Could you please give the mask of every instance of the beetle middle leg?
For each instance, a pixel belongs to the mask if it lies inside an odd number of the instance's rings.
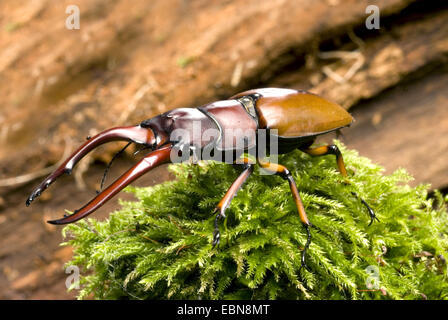
[[[345,165],[342,155],[339,149],[336,145],[327,145],[313,148],[307,147],[309,148],[301,148],[300,150],[312,156],[335,155],[338,168],[342,176],[347,179],[347,182],[350,183]],[[366,201],[360,197],[354,192],[351,193],[359,199],[367,209],[371,219],[369,226],[372,224],[375,219],[379,221],[374,212],[372,208],[368,205]]]
[[[301,268],[305,267],[308,271],[309,269],[306,264],[306,252],[310,245],[311,241],[311,234],[309,229],[312,225],[307,216],[304,207],[303,203],[300,197],[298,189],[294,179],[289,170],[285,167],[279,164],[269,163],[271,162],[265,162],[261,159],[257,157],[257,161],[262,168],[268,171],[272,172],[277,175],[288,181],[299,215],[301,221],[305,227],[307,232],[307,241],[305,245],[302,253],[301,264]]]
[[[220,240],[220,233],[218,223],[218,219],[225,219],[225,211],[229,206],[231,201],[240,189],[249,176],[253,173],[254,163],[251,162],[250,159],[245,157],[242,164],[239,164],[243,167],[243,171],[238,177],[232,184],[224,196],[218,204],[214,211],[216,214],[214,225],[213,240],[213,247],[219,244]]]

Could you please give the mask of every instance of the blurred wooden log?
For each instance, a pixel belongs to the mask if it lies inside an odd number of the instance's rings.
[[[334,79],[328,77],[312,88],[312,91],[339,103],[349,109],[360,100],[375,97],[385,89],[395,85],[407,77],[425,68],[427,69],[448,62],[448,10],[421,17],[417,20],[411,20],[406,23],[394,26],[392,30],[372,39],[366,40],[359,52],[365,62],[364,66],[348,80],[338,84]],[[333,70],[338,74],[345,74],[354,62],[349,60]]]
[[[311,67],[306,65],[292,72],[288,71],[271,80],[270,84],[276,86],[292,86],[299,89],[305,88],[340,104],[348,109],[363,99],[370,99],[375,97],[384,90],[395,85],[409,77],[417,78],[448,62],[448,9],[427,15],[413,18],[404,23],[400,23],[391,27],[385,32],[371,38],[367,30],[359,37],[353,34],[355,38],[336,51],[326,52],[312,52],[307,56],[307,60],[311,60]],[[347,73],[356,62],[358,57],[363,61],[361,67],[348,79],[337,80]],[[336,58],[331,61],[318,58],[325,55],[346,56],[347,60]],[[337,77],[327,76],[324,72],[326,67],[331,68],[331,72]],[[354,41],[360,42],[361,46],[355,45]]]
[[[77,32],[66,30],[62,24],[50,29],[44,23],[52,24],[65,4],[61,2],[55,7],[35,4],[26,16],[20,27],[17,31],[1,31],[4,36],[0,42],[8,50],[0,51],[0,86],[6,94],[0,98],[0,104],[7,106],[0,111],[0,142],[0,177],[7,178],[38,170],[58,160],[62,153],[63,139],[69,136],[80,142],[84,136],[114,125],[137,122],[173,107],[197,105],[257,85],[276,85],[309,89],[348,108],[363,99],[369,99],[406,78],[443,63],[448,52],[448,11],[441,1],[383,0],[376,3],[380,8],[382,21],[388,21],[374,38],[364,27],[366,1],[333,1],[321,0],[308,4],[300,2],[276,1],[265,2],[236,0],[216,9],[217,3],[179,5],[176,0],[148,2],[136,1],[131,11],[122,0],[107,6],[103,0],[83,2],[83,27]],[[362,30],[358,55],[362,60],[341,60],[329,65],[317,48],[331,38],[343,39],[350,30]],[[333,49],[353,56],[354,46],[343,42],[338,45],[335,41]],[[102,149],[106,159],[119,147],[112,145]],[[348,80],[336,81],[350,70],[356,70]],[[20,5],[1,4],[3,9],[14,9]],[[360,62],[360,69],[352,69],[353,65]],[[290,66],[298,69],[291,75]],[[99,159],[102,150],[94,155]],[[287,74],[276,78],[276,73]],[[143,19],[146,15],[155,19]],[[421,7],[426,12],[419,14]]]
[[[448,66],[435,73],[415,82],[409,82],[383,93],[379,97],[360,104],[353,109],[352,113],[356,120],[352,127],[343,131],[343,140],[349,148],[357,149],[361,155],[368,157],[386,168],[389,174],[402,166],[416,178],[411,184],[430,183],[432,188],[440,189],[448,187],[448,119],[447,115],[448,107]]]
[[[362,154],[385,166],[389,172],[400,167],[406,168],[417,179],[411,184],[430,183],[433,188],[446,188],[448,184],[448,119],[445,114],[448,109],[448,77],[438,72],[447,70],[448,54],[448,10],[442,11],[394,26],[392,30],[374,38],[358,39],[364,43],[359,53],[366,63],[349,79],[338,83],[339,78],[323,75],[322,69],[329,63],[325,60],[317,60],[312,69],[302,68],[296,73],[281,75],[272,81],[274,86],[292,86],[298,88],[306,88],[348,108],[355,106],[355,116],[357,120],[352,128],[344,131],[345,140],[348,146],[358,149]],[[357,60],[338,61],[331,66],[333,72],[342,77]],[[314,87],[310,80],[317,75],[321,78]],[[386,93],[382,91],[399,84],[397,89]],[[348,55],[355,51],[341,51]],[[403,81],[407,84],[400,86]]]
[[[416,182],[431,182],[435,188],[447,183],[447,125],[446,121],[448,78],[442,72],[428,74],[445,63],[447,54],[447,1],[384,0],[376,1],[381,11],[381,21],[389,21],[375,36],[363,30],[367,0],[266,1],[252,0],[219,1],[141,0],[126,1],[78,0],[81,11],[81,31],[69,31],[64,28],[65,6],[73,3],[69,0],[53,2],[41,1],[0,1],[0,134],[0,178],[17,176],[40,169],[59,160],[63,152],[66,136],[80,143],[85,136],[112,126],[133,123],[174,107],[192,106],[228,96],[249,87],[274,85],[310,89],[353,109],[357,121],[352,128],[344,132],[346,144],[392,170],[403,165],[417,178]],[[93,192],[76,190],[73,180],[60,180],[57,195],[50,204],[38,201],[31,211],[24,206],[25,195],[30,189],[7,190],[0,198],[0,233],[4,245],[0,251],[0,287],[7,288],[0,293],[0,298],[53,298],[74,297],[65,292],[66,274],[56,268],[55,261],[61,266],[67,257],[52,256],[61,241],[59,233],[44,228],[45,215],[59,216],[65,208],[74,209],[91,197]],[[360,51],[365,63],[346,82],[339,82],[322,71],[326,67],[343,76],[357,60],[324,60],[319,49],[351,52],[356,48],[346,35],[354,29],[363,43]],[[143,185],[152,185],[154,177],[163,176],[163,167],[137,181]],[[88,179],[92,186],[102,174],[102,168],[91,169]],[[111,201],[96,214],[103,218],[118,205]],[[113,148],[100,150],[94,155],[110,154]],[[117,173],[126,169],[118,164],[114,168]],[[43,260],[48,269],[36,262]],[[331,47],[324,45],[332,39]]]
[[[346,28],[362,24],[367,16],[365,10],[369,2],[356,0],[338,1],[319,0],[313,1],[276,1],[238,0],[224,3],[211,1],[186,2],[175,0],[143,1],[135,0],[131,6],[125,1],[84,0],[77,3],[81,9],[81,30],[66,30],[64,23],[66,16],[61,15],[69,1],[30,9],[31,15],[16,29],[0,29],[0,86],[2,90],[0,117],[2,148],[0,152],[0,176],[5,178],[34,171],[58,160],[62,153],[64,136],[69,136],[79,141],[92,130],[96,131],[120,124],[136,122],[171,108],[183,106],[194,106],[244,89],[260,79],[267,79],[296,58],[287,52],[304,52],[309,45],[337,34],[345,33]],[[381,0],[376,2],[384,16],[397,13],[415,0]],[[28,4],[1,3],[0,12],[10,12],[11,18],[21,21],[19,11]],[[237,65],[242,70],[239,80],[233,76]]]

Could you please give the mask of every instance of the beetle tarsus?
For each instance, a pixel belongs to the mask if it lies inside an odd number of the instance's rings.
[[[299,269],[299,273],[301,269],[304,268],[308,271],[311,272],[311,269],[307,266],[306,261],[306,255],[309,247],[311,243],[311,233],[309,229],[311,227],[311,223],[310,225],[305,225],[305,226],[307,233],[307,241],[302,252],[301,261],[301,265]]]
[[[341,153],[337,145],[325,145],[327,146],[301,148],[300,150],[312,156],[322,156],[330,154],[335,155],[338,168],[341,174],[344,178],[348,178],[347,172],[343,158]],[[355,196],[360,199],[360,200],[367,209],[371,220],[369,226],[373,223],[375,219],[379,221],[374,212],[372,208],[368,205],[366,201],[360,197],[354,192],[350,192]],[[346,184],[352,184],[348,179],[343,182]]]
[[[376,219],[379,223],[380,221],[373,210],[363,198],[359,197],[357,193],[353,192],[352,191],[352,195],[357,196],[355,197],[359,198],[363,205],[367,208],[369,216],[370,216],[371,220],[368,226],[372,225],[372,224]]]
[[[212,248],[216,248],[214,247],[219,246],[220,240],[220,234],[219,229],[215,229],[213,233],[213,237]]]
[[[371,220],[368,226],[372,225],[372,224],[376,219],[379,223],[380,221],[371,208],[362,198],[361,200],[364,205],[365,205],[368,210]]]
[[[213,213],[217,213],[216,214],[214,222],[214,226],[213,237],[212,247],[219,246],[220,240],[220,233],[219,228],[218,221],[220,218],[223,219],[226,217],[223,211],[216,207]]]

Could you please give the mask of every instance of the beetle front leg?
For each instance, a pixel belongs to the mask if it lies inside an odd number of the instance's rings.
[[[218,220],[226,218],[225,211],[228,207],[230,205],[231,201],[240,189],[247,179],[253,172],[254,164],[250,162],[249,158],[243,158],[244,163],[240,165],[245,169],[239,176],[232,184],[224,196],[218,204],[214,211],[216,215],[214,223],[213,242],[212,245],[214,246],[219,245],[220,239],[220,233],[218,224]]]
[[[346,178],[347,183],[350,183],[344,161],[341,153],[339,149],[336,145],[326,145],[328,146],[323,146],[312,148],[305,148],[299,149],[302,151],[312,156],[336,155],[337,166],[340,172],[343,177]],[[359,199],[367,209],[371,220],[369,226],[372,224],[375,219],[379,221],[374,212],[372,208],[368,205],[366,201],[360,197],[354,192],[351,193]]]
[[[301,264],[300,268],[304,267],[308,270],[310,270],[306,264],[306,253],[310,245],[311,241],[311,237],[310,228],[312,225],[307,216],[294,179],[289,170],[285,167],[281,165],[268,162],[264,162],[263,160],[258,158],[257,161],[262,168],[275,174],[279,176],[288,181],[291,190],[299,215],[300,219],[304,226],[307,232],[307,240],[302,253]]]

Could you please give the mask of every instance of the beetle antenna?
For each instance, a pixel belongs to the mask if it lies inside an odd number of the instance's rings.
[[[339,128],[337,131],[336,129],[336,139],[340,140],[341,138],[344,139],[345,137],[343,133]]]
[[[129,142],[119,151],[115,154],[108,164],[104,172],[101,182],[100,186],[100,190],[97,190],[97,194],[98,194],[102,191],[106,177],[115,159],[123,153],[126,149],[132,142]]]
[[[142,151],[148,149],[149,149],[151,148],[147,146],[143,146],[138,150],[133,153],[134,157],[135,156]]]

